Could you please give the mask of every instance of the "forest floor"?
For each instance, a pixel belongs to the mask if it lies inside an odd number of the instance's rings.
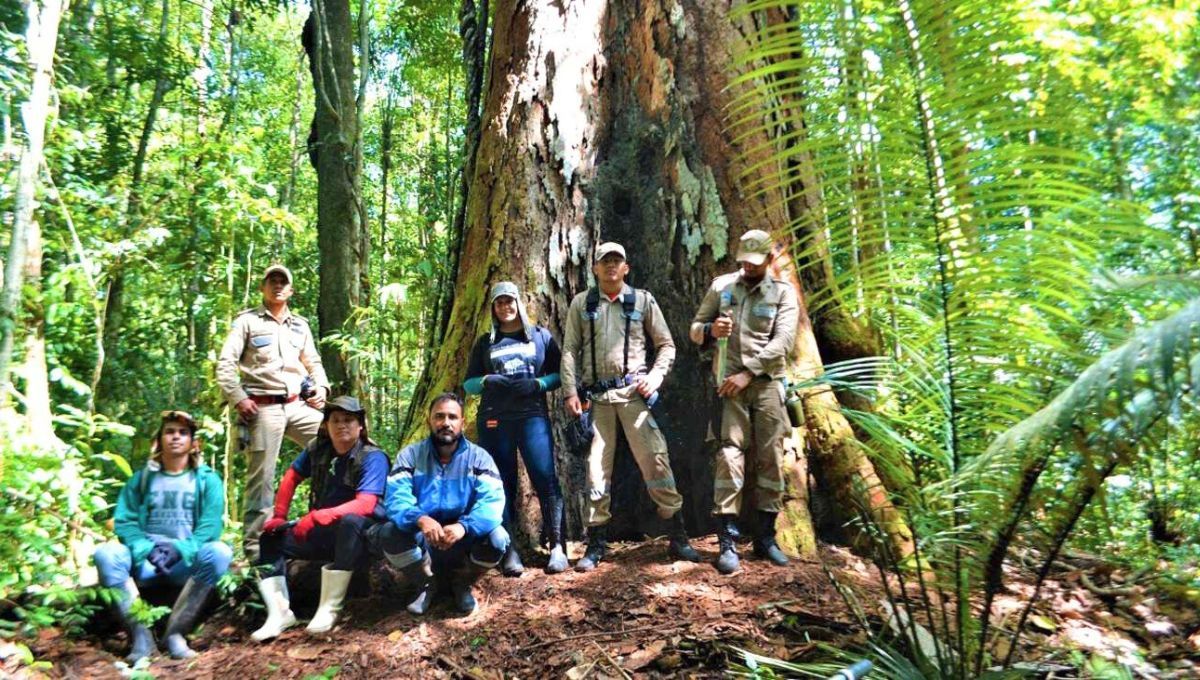
[[[261,613],[239,614],[235,608],[221,607],[192,640],[199,657],[183,661],[156,658],[148,671],[160,678],[371,678],[591,678],[712,677],[725,674],[740,658],[737,648],[800,662],[817,659],[821,642],[844,648],[861,645],[867,638],[824,572],[834,572],[876,627],[886,598],[878,575],[871,565],[841,547],[821,546],[821,561],[796,561],[783,568],[744,555],[742,570],[731,576],[718,575],[709,563],[665,562],[665,540],[616,544],[605,562],[592,573],[543,574],[538,561],[518,579],[489,574],[476,588],[480,606],[470,617],[457,617],[443,598],[426,617],[412,617],[403,608],[410,595],[401,579],[382,566],[371,573],[371,596],[349,598],[341,623],[331,634],[312,638],[300,626],[267,644],[254,644],[247,634],[260,622]],[[1139,584],[1122,585],[1120,573],[1095,573],[1063,564],[1043,589],[1017,658],[1077,668],[1093,653],[1133,665],[1135,677],[1200,677],[1200,613],[1147,593]],[[0,673],[29,677],[116,678],[124,674],[118,660],[128,646],[123,635],[97,632],[73,639],[51,629],[29,644],[36,658],[52,665],[42,671],[19,670],[12,654],[0,664]],[[1032,592],[1032,574],[1019,568],[1008,574],[1014,585],[995,607],[1002,626],[1011,627],[1023,598]],[[315,609],[315,592],[297,591],[293,607],[302,619]],[[716,556],[716,540],[710,536],[695,542],[707,561]]]

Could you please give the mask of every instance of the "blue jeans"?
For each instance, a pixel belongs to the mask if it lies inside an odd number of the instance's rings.
[[[120,587],[131,575],[139,586],[166,583],[181,587],[190,577],[212,586],[227,572],[232,559],[232,548],[221,542],[215,541],[203,545],[198,551],[192,565],[188,566],[182,560],[166,575],[159,574],[148,560],[136,566],[132,564],[131,552],[123,543],[109,542],[99,547],[93,555],[93,560],[98,570],[101,585],[108,587]]]
[[[421,561],[427,552],[430,556],[434,574],[446,573],[463,565],[469,557],[470,561],[480,566],[489,568],[497,565],[509,546],[509,535],[503,527],[498,527],[485,536],[466,535],[449,549],[444,551],[427,545],[424,535],[421,531],[407,532],[389,521],[374,535],[378,547],[392,565],[400,569]]]
[[[484,418],[480,419],[478,430],[479,443],[495,460],[503,482],[505,493],[504,521],[506,526],[511,526],[513,502],[518,492],[517,450],[519,449],[532,484],[539,498],[543,514],[549,513],[554,501],[562,496],[555,470],[555,458],[549,418],[545,416],[530,416],[516,419],[502,419]]]

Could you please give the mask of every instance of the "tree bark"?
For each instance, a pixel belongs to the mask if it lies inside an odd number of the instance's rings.
[[[350,331],[345,325],[354,308],[360,304],[362,279],[367,261],[365,230],[360,184],[361,168],[361,149],[357,142],[359,123],[353,53],[356,35],[348,0],[317,0],[305,25],[302,41],[309,56],[316,101],[313,124],[314,143],[310,146],[310,158],[319,178],[317,206],[320,285],[318,305],[320,336]],[[335,393],[352,389],[354,380],[344,356],[338,349],[323,345],[320,352]]]
[[[748,139],[735,144],[723,126],[732,52],[738,39],[727,18],[727,5],[717,2],[630,2],[520,3],[510,0],[497,5],[482,135],[470,180],[461,261],[444,339],[414,397],[414,408],[422,408],[431,394],[459,387],[471,345],[489,321],[485,292],[489,283],[508,278],[522,285],[531,315],[561,338],[568,301],[588,285],[592,249],[601,239],[623,242],[632,266],[630,283],[654,292],[680,349],[656,416],[668,437],[676,478],[685,497],[685,516],[691,528],[711,528],[712,475],[705,445],[707,421],[696,417],[696,403],[715,403],[713,382],[696,349],[687,341],[687,327],[712,277],[735,268],[729,247],[746,228],[784,231],[787,221],[782,195],[743,195],[739,178],[754,161],[741,152],[764,140]],[[620,454],[615,477],[612,530],[618,535],[663,532],[630,457]],[[583,483],[582,463],[559,448],[559,469],[572,509],[570,525],[578,529]],[[517,501],[529,523],[533,502],[525,493]],[[551,396],[552,416],[561,423],[561,394]],[[787,515],[801,525],[807,522],[807,510]]]
[[[54,76],[54,61],[60,20],[68,4],[67,0],[49,0],[42,2],[34,0],[26,4],[26,48],[32,75],[29,99],[21,105],[21,116],[24,135],[17,172],[14,202],[12,236],[5,266],[3,292],[0,296],[0,400],[6,400],[15,335],[22,299],[22,288],[27,281],[32,281],[40,290],[41,252],[40,229],[35,219],[37,182],[43,159],[46,124],[49,116],[49,102]],[[35,345],[31,350],[40,351],[41,377],[33,377],[45,383],[44,340],[41,333],[41,312],[29,333]],[[39,411],[38,420],[45,416],[45,425],[49,425],[48,387],[44,405],[26,405]],[[38,278],[29,279],[31,273]]]
[[[444,340],[450,323],[463,244],[468,204],[476,158],[482,134],[482,101],[490,8],[488,0],[463,0],[460,8],[459,25],[466,84],[466,107],[464,160],[458,188],[458,198],[448,239],[446,265],[442,276],[438,302],[433,311],[427,334],[425,364],[431,365],[435,357],[435,352]],[[427,370],[422,375],[414,393],[423,397],[411,400],[405,418],[403,429],[410,433],[424,423],[425,402],[424,395],[437,394],[432,389],[433,373]],[[447,103],[449,108],[450,97],[448,92]],[[452,88],[448,78],[448,91]]]

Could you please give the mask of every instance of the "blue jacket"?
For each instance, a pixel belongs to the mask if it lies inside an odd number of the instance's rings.
[[[417,532],[417,520],[426,514],[444,525],[459,522],[470,536],[479,537],[487,535],[501,524],[505,498],[502,482],[495,462],[487,451],[471,442],[463,435],[450,462],[444,466],[439,462],[432,438],[426,438],[403,449],[398,455],[387,482],[385,505],[387,518],[404,531]]]

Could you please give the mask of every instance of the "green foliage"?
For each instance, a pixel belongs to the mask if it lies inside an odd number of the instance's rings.
[[[0,512],[0,558],[6,566],[0,577],[0,600],[11,604],[11,611],[0,624],[0,630],[25,632],[56,624],[77,631],[90,617],[104,597],[95,588],[77,589],[78,573],[90,564],[91,548],[101,528],[95,520],[109,508],[106,497],[115,480],[106,477],[97,461],[108,452],[96,453],[65,445],[58,439],[32,436],[8,420],[0,420],[0,488],[7,500]]]
[[[891,363],[862,362],[874,410],[851,414],[886,477],[916,482],[894,491],[918,539],[913,555],[900,555],[882,543],[878,557],[892,589],[892,639],[921,676],[974,677],[986,660],[1008,666],[1012,658],[989,659],[989,620],[972,615],[968,597],[982,591],[987,599],[1002,586],[1002,563],[1016,542],[1042,549],[1047,565],[1069,540],[1084,546],[1104,546],[1112,536],[1079,531],[1081,518],[1117,469],[1134,476],[1157,451],[1161,469],[1186,469],[1175,453],[1162,454],[1161,441],[1192,441],[1195,427],[1197,292],[1183,272],[1196,262],[1191,223],[1164,218],[1153,184],[1169,177],[1150,172],[1162,151],[1122,145],[1129,110],[1110,106],[1127,98],[1147,121],[1156,101],[1196,102],[1194,87],[1183,75],[1197,66],[1178,52],[1195,43],[1194,19],[1175,9],[1089,4],[1100,16],[1140,14],[1177,29],[1164,52],[1143,31],[1102,29],[1098,17],[1078,18],[1079,8],[975,1],[878,3],[873,1],[789,3],[764,0],[747,3],[740,15],[754,18],[753,46],[743,55],[742,96],[729,113],[732,127],[747,134],[766,132],[768,147],[745,149],[745,157],[780,167],[774,183],[750,187],[802,196],[806,209],[793,214],[794,258],[802,269],[832,267],[833,277],[806,300],[815,318],[834,308],[867,321],[884,338]],[[1132,55],[1140,49],[1165,68],[1171,87],[1124,81],[1148,66]],[[1105,78],[1117,95],[1080,88],[1089,78]],[[941,642],[923,645],[916,621]],[[1093,43],[1074,32],[1083,25],[1094,31]],[[916,603],[901,595],[908,587],[921,593]]]
[[[74,624],[80,619],[62,598],[89,566],[90,542],[112,537],[104,526],[121,483],[146,462],[159,411],[182,407],[198,417],[205,461],[225,476],[230,514],[239,517],[244,459],[228,442],[236,436],[213,380],[214,361],[236,312],[259,303],[257,275],[271,262],[284,262],[296,276],[292,309],[317,325],[316,178],[305,150],[313,108],[309,66],[299,43],[307,10],[272,2],[241,3],[236,10],[218,5],[206,23],[200,2],[121,1],[73,5],[60,31],[41,196],[42,278],[24,289],[24,325],[44,322],[46,367],[55,432],[30,434],[19,423],[24,408],[0,404],[0,413],[15,419],[0,448],[2,483],[33,500],[13,500],[0,509],[0,597],[18,601],[18,625]],[[415,4],[370,3],[371,55],[362,115],[364,170],[362,190],[370,225],[369,288],[350,329],[323,328],[327,348],[343,349],[356,360],[375,438],[391,448],[400,434],[398,421],[424,360],[424,344],[440,282],[446,279],[446,247],[461,159],[463,107],[456,2],[424,0]],[[0,213],[12,209],[11,176],[17,160],[5,145],[30,78],[19,34],[25,20],[17,5],[0,11],[0,173]],[[160,108],[149,110],[158,80],[170,86]],[[241,573],[229,576],[224,593],[246,588]],[[143,134],[147,141],[144,165],[134,167]],[[229,523],[227,540],[239,545],[238,524]],[[14,381],[22,396],[29,386],[22,372]],[[86,536],[64,524],[68,520],[88,530]],[[296,450],[287,444],[281,460],[288,461]],[[21,333],[16,362],[24,361]]]

